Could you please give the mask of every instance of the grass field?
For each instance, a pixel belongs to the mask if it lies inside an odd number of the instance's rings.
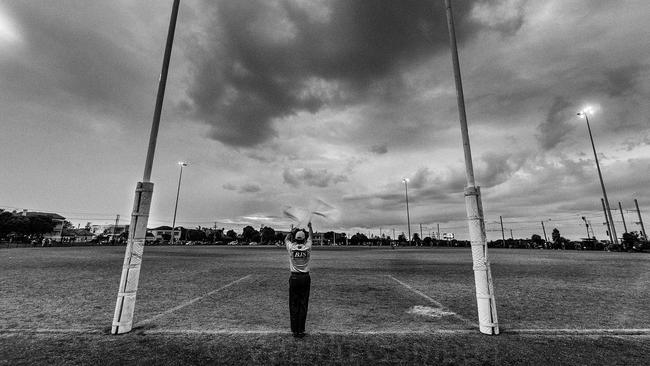
[[[470,248],[319,248],[312,253],[312,281],[306,339],[295,339],[290,336],[288,313],[288,263],[282,247],[146,247],[135,314],[135,330],[128,335],[109,336],[124,251],[123,247],[76,247],[68,248],[0,249],[1,288],[0,363],[5,364],[202,364],[206,363],[267,364],[645,364],[650,363],[650,255],[634,253],[581,252],[525,250],[494,250],[490,251],[501,334],[497,336],[480,335],[478,329]]]

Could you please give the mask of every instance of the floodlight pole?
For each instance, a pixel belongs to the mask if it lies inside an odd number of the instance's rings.
[[[604,199],[602,198],[601,197],[601,202],[603,209],[604,214],[606,222],[608,236],[609,236],[611,244],[612,243],[614,243],[612,236],[612,229],[611,231],[610,221],[608,217]]]
[[[446,12],[457,96],[457,102],[464,150],[467,184],[464,192],[472,252],[479,323],[479,328],[481,333],[492,335],[499,334],[496,305],[490,267],[487,254],[487,244],[482,205],[480,195],[480,187],[476,186],[474,176],[467,122],[457,46],[451,3],[451,0],[445,0]]]
[[[622,206],[620,201],[618,202],[619,210],[621,215],[622,221],[624,228],[624,232],[626,233],[628,232],[627,228],[623,211]]]
[[[179,162],[180,168],[179,178],[178,183],[176,200],[175,201],[175,205],[173,217],[172,228],[171,242],[172,246],[174,244],[175,234],[175,226],[177,210],[178,203],[180,190],[182,176],[183,168],[184,167],[188,165],[186,162]],[[181,230],[181,235],[179,236],[182,236],[182,232]]]
[[[403,178],[402,182],[403,181],[405,185],[406,205],[407,216],[408,234],[408,240],[409,246],[411,243],[411,236],[410,217],[409,209],[408,196],[408,180],[407,178]]]
[[[639,219],[639,223],[641,227],[642,234],[645,240],[648,240],[645,230],[641,214],[638,203],[637,199],[635,198],[634,200],[637,213]]]
[[[600,167],[590,126],[588,117],[588,113],[586,111],[582,111],[577,114],[585,117],[586,122],[593,151],[600,183],[602,189],[604,201],[606,209],[606,214],[609,221],[611,225],[611,235],[613,244],[618,244],[618,240],[610,207]]]
[[[150,181],[153,162],[164,96],[167,77],[171,54],[174,35],[180,0],[174,0],[170,20],[167,38],[153,119],[143,177],[143,181],[137,183],[131,220],[130,229],[121,276],[112,326],[110,334],[121,334],[131,331],[133,324],[133,318],[143,251],[145,242],[153,190],[153,185]]]

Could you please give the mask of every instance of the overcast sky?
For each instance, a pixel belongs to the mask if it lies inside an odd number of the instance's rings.
[[[404,178],[409,178],[409,201],[412,232],[437,230],[467,238],[464,199],[465,172],[443,1],[182,0],[180,9],[152,177],[154,193],[149,227],[172,223],[180,159],[191,163],[184,171],[177,217],[178,225],[232,227],[269,225],[284,230],[291,223],[281,214],[286,206],[306,207],[317,197],[337,208],[331,220],[315,220],[315,229],[371,233],[407,231]],[[650,39],[647,26],[650,2],[643,0],[616,1],[594,0],[493,0],[489,1],[454,1],[454,7],[476,179],[481,188],[489,239],[500,238],[498,218],[503,215],[507,238],[542,234],[540,221],[547,220],[547,235],[556,226],[564,236],[576,239],[587,234],[580,216],[589,218],[599,239],[605,238],[599,181],[585,123],[575,112],[592,105],[590,121],[612,209],[622,202],[628,230],[639,230],[633,202],[636,197],[645,212],[650,206],[649,178],[650,164]],[[136,182],[141,180],[172,1],[4,0],[0,2],[0,208],[58,212],[75,223],[109,223],[118,213],[128,224]],[[613,212],[619,233],[624,232],[619,210]]]

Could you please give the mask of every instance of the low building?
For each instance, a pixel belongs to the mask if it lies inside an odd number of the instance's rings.
[[[160,226],[160,227],[153,228],[147,230],[152,233],[156,241],[157,240],[170,240],[172,235],[172,230],[174,235],[174,240],[182,240],[185,236],[184,234],[187,230],[182,227],[176,227],[173,231],[171,226]]]
[[[31,217],[41,216],[45,217],[49,217],[55,223],[55,227],[53,228],[52,232],[44,234],[43,237],[52,240],[60,241],[62,237],[64,223],[66,218],[56,213],[43,212],[31,211],[23,210],[22,216]]]
[[[62,238],[62,242],[76,243],[87,242],[92,241],[95,237],[95,235],[89,231],[85,229],[63,229]]]

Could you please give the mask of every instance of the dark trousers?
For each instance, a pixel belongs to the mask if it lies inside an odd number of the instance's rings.
[[[292,272],[289,281],[289,305],[290,311],[291,331],[294,333],[304,333],[307,314],[311,279],[310,278],[309,273],[298,273]]]

